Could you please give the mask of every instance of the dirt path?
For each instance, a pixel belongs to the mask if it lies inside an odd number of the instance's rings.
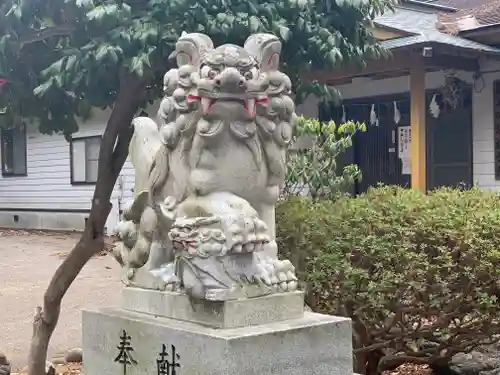
[[[4,352],[11,361],[14,369],[24,366],[27,362],[27,357],[32,331],[32,318],[36,305],[42,302],[44,292],[53,274],[65,255],[77,240],[78,236],[63,234],[48,234],[7,231],[0,231],[0,352]],[[110,256],[102,256],[91,260],[82,271],[69,290],[64,299],[59,323],[52,338],[49,353],[49,359],[73,347],[79,347],[81,343],[81,309],[87,307],[117,305],[120,287],[118,265]]]

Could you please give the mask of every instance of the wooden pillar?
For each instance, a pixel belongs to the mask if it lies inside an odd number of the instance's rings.
[[[427,153],[426,130],[426,106],[425,83],[425,67],[424,62],[421,56],[414,56],[410,70],[410,93],[411,117],[411,187],[426,192],[427,190],[427,164],[426,159]]]

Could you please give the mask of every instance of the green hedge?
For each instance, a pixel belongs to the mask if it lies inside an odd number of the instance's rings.
[[[335,202],[317,201],[296,197],[281,202],[277,208],[277,240],[281,255],[290,259],[296,266],[301,279],[305,282],[308,303],[317,312],[348,316],[353,319],[354,343],[357,362],[355,370],[366,373],[393,367],[404,362],[428,363],[437,366],[442,365],[458,352],[465,352],[480,344],[489,342],[499,332],[497,295],[500,278],[500,198],[496,193],[473,190],[465,191],[442,189],[425,195],[415,190],[381,186],[355,198],[342,198]]]

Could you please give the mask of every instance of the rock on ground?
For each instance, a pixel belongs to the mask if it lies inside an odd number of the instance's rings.
[[[75,348],[68,351],[67,352],[65,356],[65,361],[68,363],[81,363],[83,360],[83,350],[80,348]]]
[[[11,366],[9,361],[4,353],[0,352],[0,375],[10,375],[11,371]]]
[[[54,374],[57,375],[81,375],[82,373],[82,365],[80,364],[75,363],[71,363],[69,364],[63,364],[55,365],[54,363]],[[10,375],[27,375],[27,369],[25,366],[20,372],[13,373]]]
[[[10,375],[11,373],[11,368],[10,364],[0,364],[0,375]]]
[[[428,365],[405,364],[403,364],[394,370],[388,371],[383,372],[382,375],[434,375],[433,371],[432,371]]]
[[[483,347],[466,354],[458,354],[453,357],[449,365],[449,369],[452,374],[461,375],[500,375],[500,344],[494,344],[494,345]]]

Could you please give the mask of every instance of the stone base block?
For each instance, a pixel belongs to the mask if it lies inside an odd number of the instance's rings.
[[[143,375],[147,374],[170,375],[353,375],[351,323],[349,319],[311,313],[306,312],[302,318],[249,327],[225,329],[216,329],[202,326],[197,324],[128,311],[110,308],[96,311],[83,310],[83,336],[84,370],[85,375]]]
[[[304,297],[303,292],[295,292],[276,294],[254,298],[219,302],[194,300],[183,294],[174,292],[150,290],[127,287],[123,289],[121,307],[126,310],[149,314],[196,323],[216,328],[234,328],[269,323],[302,317],[304,313]]]

